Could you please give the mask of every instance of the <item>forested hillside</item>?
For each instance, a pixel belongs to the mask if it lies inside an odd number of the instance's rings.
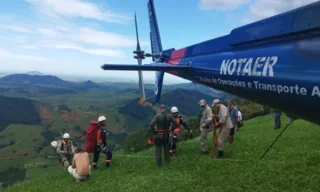
[[[1,108],[0,113],[0,132],[4,129],[9,125],[13,123],[30,124],[40,124],[41,122],[40,116],[38,110],[34,101],[22,98],[16,98],[0,96],[0,104]]]

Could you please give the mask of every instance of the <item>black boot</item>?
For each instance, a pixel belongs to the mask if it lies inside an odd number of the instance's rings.
[[[218,151],[217,159],[218,158],[222,158],[223,156],[223,151]]]

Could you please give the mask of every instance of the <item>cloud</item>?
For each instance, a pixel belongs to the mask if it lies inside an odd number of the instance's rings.
[[[12,43],[22,44],[25,43],[25,39],[27,39],[23,36],[19,36],[9,37],[2,37],[4,36],[0,37],[0,40],[4,41],[8,41]]]
[[[24,27],[11,25],[5,25],[1,24],[0,27],[2,29],[9,30],[17,32],[30,33],[31,33],[31,30],[28,29]]]
[[[223,10],[223,11],[236,9],[243,5],[249,4],[251,0],[200,0],[200,9],[207,10],[215,9],[219,10]]]
[[[56,35],[57,33],[55,30],[51,29],[42,28],[38,28],[37,31],[42,34],[46,36],[47,36],[51,37]]]
[[[85,27],[78,27],[75,25],[68,26],[62,26],[58,29],[48,28],[38,28],[33,31],[35,40],[30,44],[18,45],[22,48],[29,49],[48,48],[71,49],[76,50],[93,55],[105,56],[112,57],[123,57],[124,53],[118,49],[128,47],[134,48],[136,44],[136,41],[134,37],[127,37],[127,36],[109,32],[105,32]],[[141,41],[141,46],[149,45],[149,41]],[[28,37],[31,39],[31,36]]]
[[[7,57],[17,59],[29,60],[42,61],[49,61],[49,59],[45,57],[36,56],[30,55],[26,55],[13,53],[5,49],[0,49],[0,57],[4,58]]]
[[[34,33],[34,34],[38,33],[42,35],[50,38],[50,40],[63,40],[68,42],[72,41],[76,42],[100,46],[111,47],[132,47],[136,45],[136,40],[134,37],[130,37],[123,35],[115,33],[109,32],[105,32],[86,27],[79,27],[75,25],[71,25],[69,26],[55,28],[51,26],[53,28],[38,28],[34,30],[30,29],[24,28],[29,33]],[[143,45],[149,45],[149,41],[141,41],[140,44]],[[37,37],[41,39],[40,35]]]
[[[116,46],[121,47],[130,47],[136,45],[136,41],[134,38],[130,39],[126,36],[108,32],[104,32],[95,30],[88,28],[81,28],[80,30],[75,33],[70,34],[70,38],[76,41],[82,42],[84,43],[97,45],[102,46],[107,46],[112,47]]]
[[[111,57],[124,57],[124,55],[122,51],[117,51],[110,49],[89,49],[73,45],[65,44],[61,45],[56,45],[55,48],[60,49],[71,49],[76,50],[87,53],[94,55],[104,56]]]
[[[255,2],[251,4],[249,8],[248,13],[242,21],[242,23],[246,24],[249,23],[266,18],[271,16],[291,10],[299,7],[318,1],[316,0],[256,0]]]
[[[36,49],[39,47],[35,45],[22,45],[19,47],[27,49]]]
[[[27,2],[35,6],[41,13],[51,17],[77,17],[93,19],[106,22],[117,23],[122,23],[132,18],[126,16],[122,14],[116,13],[108,9],[104,9],[100,6],[98,6],[92,3],[86,2],[79,0],[24,0]]]

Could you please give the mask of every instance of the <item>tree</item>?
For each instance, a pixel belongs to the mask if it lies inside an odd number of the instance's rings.
[[[9,145],[11,145],[15,144],[15,141],[13,140],[9,140]]]
[[[62,104],[58,106],[59,111],[60,110],[64,110],[70,112],[71,112],[71,109],[67,106],[69,105]]]
[[[125,153],[135,153],[139,151],[147,149],[149,146],[147,142],[147,129],[139,129],[129,134],[126,139],[124,146],[124,149]]]

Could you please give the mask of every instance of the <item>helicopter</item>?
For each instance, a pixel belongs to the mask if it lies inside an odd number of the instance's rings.
[[[155,71],[155,103],[160,102],[164,75],[166,73],[228,93],[280,110],[291,117],[304,119],[320,125],[320,113],[318,109],[320,105],[320,22],[320,1],[313,3],[258,21],[231,30],[230,34],[178,49],[163,49],[153,0],[148,0],[148,8],[150,31],[151,53],[145,53],[140,47],[136,15],[135,22],[137,45],[134,58],[138,60],[138,64],[105,64],[100,67],[105,70],[139,71],[139,86],[141,94],[141,103],[145,102],[145,95],[143,83],[142,71]],[[142,64],[142,60],[147,57],[152,57],[152,64]]]

